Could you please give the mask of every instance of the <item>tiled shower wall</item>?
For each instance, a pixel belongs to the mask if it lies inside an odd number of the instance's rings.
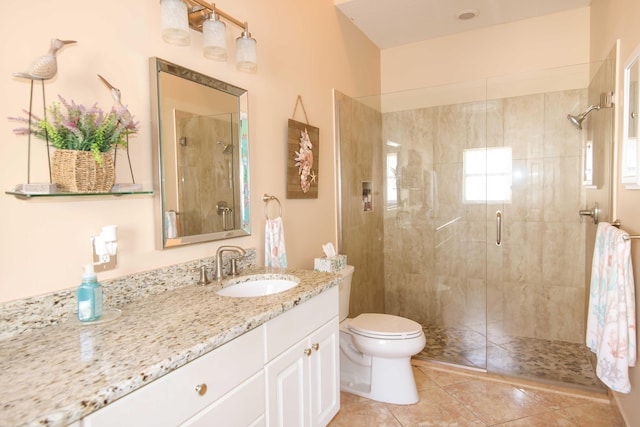
[[[193,235],[224,231],[222,217],[217,211],[216,206],[219,201],[227,202],[229,207],[234,207],[233,185],[232,180],[234,163],[237,150],[237,140],[232,131],[234,125],[229,114],[214,116],[203,116],[178,112],[178,141],[182,135],[187,138],[185,145],[177,144],[177,149],[179,184],[182,200],[178,201],[180,213],[180,235]],[[239,212],[232,212],[237,225]],[[224,145],[231,145],[225,153]],[[227,225],[233,224],[229,217]],[[211,155],[203,155],[203,153],[214,153]]]
[[[348,264],[355,266],[350,302],[350,316],[354,317],[363,312],[385,312],[384,268],[383,249],[384,241],[383,218],[384,207],[383,202],[383,150],[381,142],[382,117],[379,112],[341,94],[336,92],[336,100],[339,128],[341,215],[341,231],[340,252],[347,255]],[[366,212],[363,207],[362,182],[370,182],[372,186],[372,210]]]
[[[385,307],[387,313],[402,315],[425,324],[466,327],[489,336],[496,343],[504,334],[581,342],[583,337],[585,289],[584,265],[584,225],[580,223],[577,213],[585,201],[581,178],[581,154],[584,135],[571,126],[565,115],[582,110],[587,103],[586,90],[570,90],[480,102],[441,106],[383,114],[382,122],[382,141],[386,153],[396,152],[398,157],[397,180],[399,207],[384,212],[384,243]],[[463,153],[466,148],[511,146],[513,156],[512,199],[509,204],[463,204]],[[495,214],[498,209],[503,212],[502,245],[497,247]],[[401,144],[392,149],[386,141]]]

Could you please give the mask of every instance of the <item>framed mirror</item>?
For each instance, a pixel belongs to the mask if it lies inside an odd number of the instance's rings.
[[[622,181],[627,189],[640,189],[640,149],[638,149],[638,137],[640,133],[640,88],[639,84],[640,76],[640,57],[636,54],[629,64],[625,67],[623,132],[622,175]]]
[[[248,122],[248,94],[245,90],[181,66],[153,57],[150,61],[150,68],[154,169],[154,185],[157,247],[164,248],[250,235],[250,217]]]

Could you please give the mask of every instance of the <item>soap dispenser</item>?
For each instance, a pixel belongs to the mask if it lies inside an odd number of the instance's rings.
[[[97,281],[97,277],[92,264],[87,264],[84,268],[84,273],[82,277],[82,282],[77,291],[78,311],[78,319],[83,322],[93,321],[97,320],[101,317],[103,310],[103,296],[101,284]]]

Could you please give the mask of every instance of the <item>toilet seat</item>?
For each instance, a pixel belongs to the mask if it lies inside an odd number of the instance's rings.
[[[354,318],[349,322],[348,329],[354,333],[369,338],[398,340],[416,338],[423,334],[422,326],[418,323],[409,319],[393,315],[373,313],[363,313]]]

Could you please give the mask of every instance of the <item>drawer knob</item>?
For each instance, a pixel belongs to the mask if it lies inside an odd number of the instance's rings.
[[[205,395],[207,391],[207,385],[205,384],[200,384],[195,387],[196,392],[201,396]]]
[[[312,348],[317,351],[318,351],[320,346],[319,347],[319,343],[314,343],[313,345],[312,343]]]
[[[307,348],[304,350],[304,354],[308,356],[311,356],[312,350],[310,348]]]

